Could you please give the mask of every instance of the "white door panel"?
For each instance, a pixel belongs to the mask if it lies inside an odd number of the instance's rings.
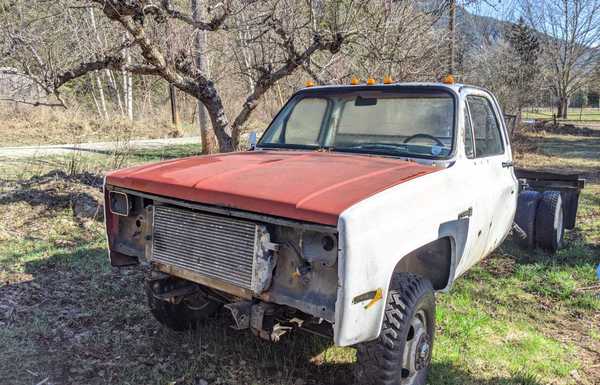
[[[469,247],[457,270],[460,274],[493,251],[502,241],[511,227],[516,206],[517,182],[511,167],[512,159],[509,143],[506,136],[506,131],[501,112],[496,103],[487,93],[479,90],[468,90],[464,96],[466,120],[464,126],[465,131],[469,129],[468,124],[472,125],[473,129],[475,153],[473,158],[464,160],[472,166],[472,176],[469,181],[473,197],[473,207],[472,222],[469,228]]]
[[[486,187],[488,185],[487,176],[485,173],[480,160],[472,159],[464,161],[468,170],[468,177],[465,182],[469,185],[468,193],[470,198],[472,211],[469,220],[469,230],[465,252],[458,265],[457,270],[457,276],[462,274],[471,266],[481,259],[483,254],[485,253],[489,229],[487,225],[487,219],[489,216],[488,194]]]

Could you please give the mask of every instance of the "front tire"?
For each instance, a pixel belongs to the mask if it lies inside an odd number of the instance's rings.
[[[435,300],[432,284],[427,280],[417,275],[409,273],[394,273],[388,294],[384,318],[381,328],[380,335],[376,340],[357,345],[357,353],[356,378],[358,384],[381,385],[425,385],[430,365],[435,329]]]
[[[154,281],[147,280],[145,284],[145,289],[149,306],[152,314],[160,323],[169,328],[176,331],[183,331],[196,328],[198,324],[211,316],[219,309],[221,304],[208,298],[201,292],[195,293],[180,299],[175,303],[161,299],[156,296],[175,289],[181,281],[173,278],[168,278]]]

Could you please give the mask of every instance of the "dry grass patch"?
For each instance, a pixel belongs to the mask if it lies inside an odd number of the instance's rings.
[[[0,146],[14,146],[37,145],[112,141],[125,141],[135,139],[147,139],[188,136],[196,133],[195,128],[189,125],[184,125],[179,129],[175,129],[171,124],[168,116],[154,116],[130,122],[126,117],[114,116],[107,120],[75,110],[69,110],[42,108],[31,108],[23,107],[19,112],[0,110]]]
[[[543,170],[560,170],[580,173],[585,178],[592,181],[600,181],[600,137],[587,137],[539,133],[526,133],[518,136],[513,144],[516,163],[520,166]]]

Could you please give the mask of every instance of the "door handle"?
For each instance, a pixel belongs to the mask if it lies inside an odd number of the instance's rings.
[[[466,210],[458,214],[458,219],[464,219],[468,218],[472,216],[472,207],[471,207]]]
[[[512,161],[506,161],[502,162],[502,167],[505,168],[509,168],[514,166],[514,165]]]

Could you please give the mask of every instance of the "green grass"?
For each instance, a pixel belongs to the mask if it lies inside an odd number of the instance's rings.
[[[119,154],[92,154],[46,159],[29,159],[0,163],[0,207],[3,213],[0,223],[0,347],[0,384],[36,384],[48,377],[50,383],[121,384],[194,384],[205,378],[210,384],[251,385],[351,384],[355,349],[333,347],[329,341],[297,332],[277,344],[265,342],[244,331],[240,332],[229,329],[224,315],[219,315],[194,333],[175,333],[162,328],[149,314],[143,293],[141,272],[135,268],[113,269],[108,265],[103,228],[101,222],[74,219],[69,202],[76,193],[94,193],[94,187],[85,186],[84,171],[98,173],[113,167],[197,154],[197,146],[184,146],[175,148]],[[577,228],[568,234],[568,247],[553,256],[541,251],[526,252],[507,242],[494,254],[458,280],[451,292],[437,295],[437,329],[430,384],[441,385],[498,385],[595,384],[600,376],[600,372],[593,368],[600,350],[600,302],[598,290],[585,290],[596,284],[595,267],[600,261],[600,184],[594,179],[582,194]],[[541,159],[537,166],[571,168],[599,163],[600,143],[588,138],[549,136],[536,139],[542,145],[539,151],[519,159],[522,164]],[[43,176],[53,169],[69,170],[73,176],[68,180],[55,176]]]

